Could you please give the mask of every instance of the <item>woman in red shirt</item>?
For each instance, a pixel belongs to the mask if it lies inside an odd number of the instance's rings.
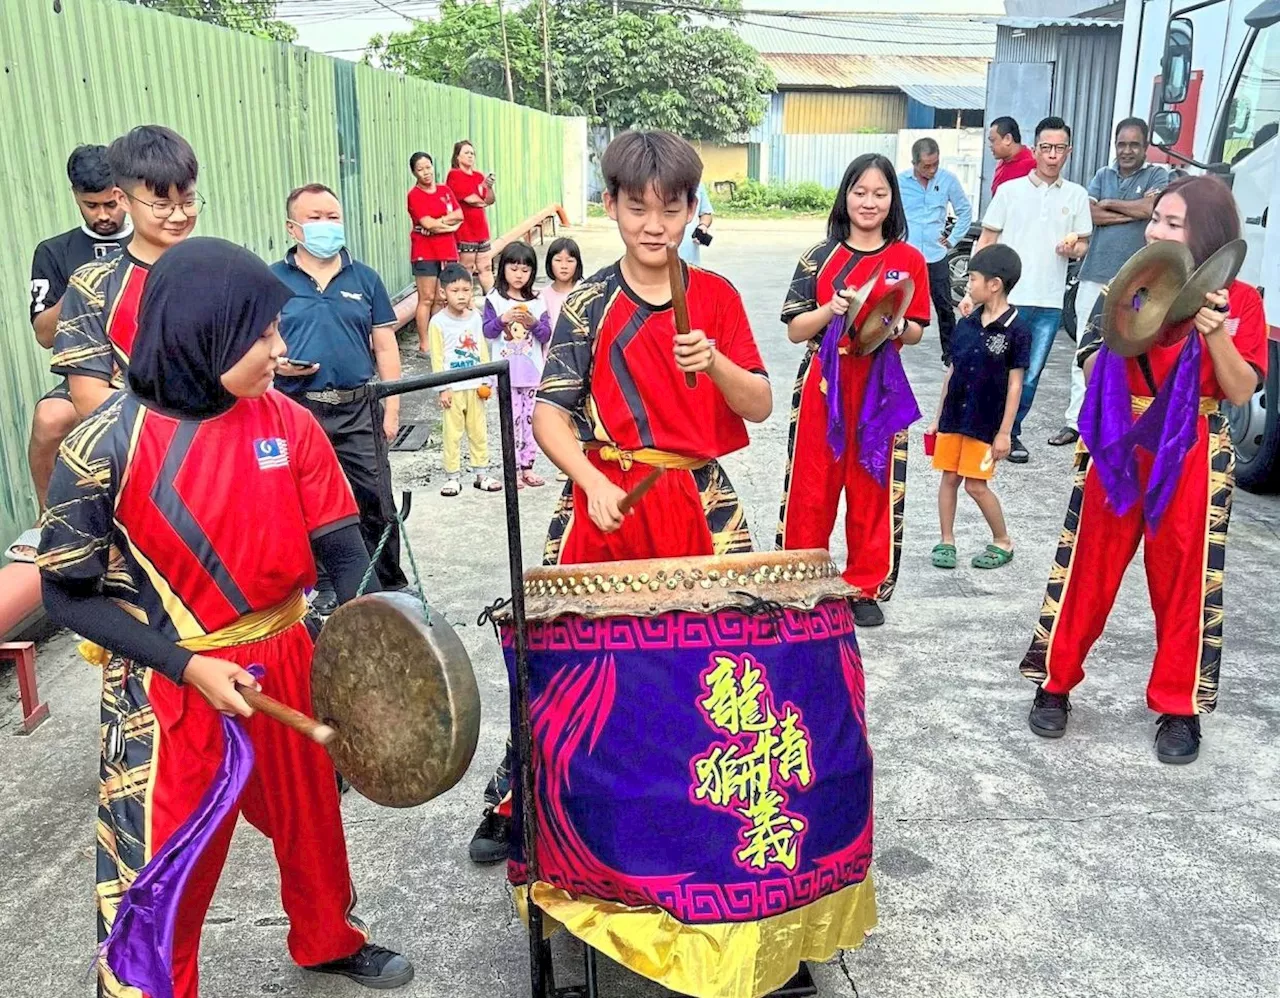
[[[461,203],[463,219],[456,235],[460,262],[471,273],[478,275],[482,288],[486,294],[493,288],[494,280],[490,232],[485,209],[495,202],[493,174],[483,175],[475,168],[476,157],[474,147],[468,139],[455,143],[447,184]]]
[[[436,184],[434,160],[427,152],[415,152],[410,159],[410,168],[417,181],[407,194],[407,208],[413,223],[411,233],[411,259],[418,295],[416,322],[419,338],[419,355],[429,356],[428,328],[431,316],[435,310],[439,275],[444,265],[458,260],[457,233],[463,221],[463,214],[457,198],[448,186]]]
[[[1084,679],[1084,659],[1103,630],[1129,562],[1142,541],[1148,586],[1156,624],[1156,652],[1145,696],[1149,708],[1160,715],[1154,748],[1161,763],[1190,763],[1199,755],[1200,716],[1215,710],[1222,650],[1224,551],[1232,498],[1234,455],[1223,400],[1239,405],[1248,403],[1267,370],[1267,328],[1261,297],[1253,286],[1234,280],[1228,288],[1208,293],[1198,313],[1185,324],[1185,337],[1170,345],[1155,345],[1139,358],[1120,358],[1095,342],[1103,301],[1095,310],[1078,355],[1089,381],[1080,427],[1073,491],[1034,639],[1021,665],[1022,674],[1039,685],[1029,719],[1033,733],[1048,738],[1062,737],[1067,726],[1071,690]],[[1216,177],[1200,176],[1173,183],[1156,199],[1146,239],[1184,242],[1197,266],[1240,234],[1239,216],[1230,190]]]

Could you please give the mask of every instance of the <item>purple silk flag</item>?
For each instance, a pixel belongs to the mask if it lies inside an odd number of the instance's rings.
[[[221,716],[224,739],[224,757],[215,778],[195,810],[153,856],[121,898],[108,936],[98,951],[119,982],[141,990],[152,998],[174,998],[172,958],[174,929],[184,887],[208,843],[237,803],[254,765],[254,751],[246,730],[233,718]],[[251,665],[246,669],[260,680],[266,672],[261,665]]]
[[[776,616],[729,609],[710,614],[672,611],[655,617],[561,618],[528,624],[528,658],[537,783],[539,879],[571,893],[635,907],[660,907],[685,925],[754,921],[793,910],[866,879],[872,853],[872,759],[866,736],[863,674],[849,602],[837,597],[809,611],[786,609]],[[525,882],[521,815],[516,808],[509,876],[513,883]],[[515,689],[513,635],[508,625],[502,637],[511,681]],[[519,760],[513,768],[513,795],[519,800]]]
[[[826,397],[827,422],[826,439],[837,461],[843,456],[845,444],[843,400],[840,393],[840,366],[839,343],[843,336],[846,316],[834,316],[828,325],[818,350],[818,357],[821,376],[826,386]]]
[[[904,430],[922,416],[906,375],[899,352],[891,340],[880,346],[873,355],[860,413],[858,428],[859,461],[867,472],[882,485],[886,483],[893,441],[897,433]]]
[[[1198,435],[1200,343],[1198,334],[1189,337],[1172,369],[1147,411],[1134,421],[1125,359],[1101,346],[1087,390],[1079,421],[1081,437],[1096,468],[1112,509],[1122,516],[1129,511],[1141,494],[1146,518],[1154,526],[1158,525],[1177,487],[1185,458],[1194,446]],[[1154,458],[1145,488],[1141,480],[1135,448],[1140,446]]]

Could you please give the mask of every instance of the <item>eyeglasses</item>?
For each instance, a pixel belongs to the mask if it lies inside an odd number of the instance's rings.
[[[185,216],[194,217],[200,213],[208,203],[202,195],[195,193],[184,201],[176,203],[168,200],[162,200],[150,202],[134,196],[131,200],[148,206],[154,218],[161,221],[169,219],[180,206]]]
[[[1046,144],[1038,144],[1037,150],[1044,154],[1054,153],[1065,154],[1071,147],[1067,144]]]

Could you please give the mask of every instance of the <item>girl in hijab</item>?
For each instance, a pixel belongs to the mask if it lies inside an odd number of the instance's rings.
[[[102,995],[123,995],[125,985],[184,998],[197,996],[199,933],[232,837],[237,811],[274,841],[291,956],[304,967],[384,989],[410,981],[414,969],[403,957],[371,944],[357,919],[333,767],[324,749],[270,719],[254,716],[237,686],[254,687],[303,712],[310,712],[311,644],[303,590],[316,580],[312,545],[330,567],[340,599],[352,598],[370,561],[359,531],[355,501],[325,435],[309,412],[272,389],[273,373],[284,352],[276,317],[291,293],[253,253],[222,240],[195,237],[171,249],[152,269],[142,301],[126,390],[114,395],[64,441],[52,480],[38,558],[49,617],[86,638],[86,654],[103,666],[97,880],[100,937],[107,939],[99,971]],[[180,851],[189,867],[156,886],[152,908],[169,907],[156,928],[142,925],[149,905],[124,890],[136,881],[149,887]],[[225,784],[241,739],[252,746],[242,792],[228,791],[222,812],[207,811]],[[187,848],[193,824],[211,812],[205,828]],[[117,916],[126,938],[107,937]],[[140,957],[153,931],[160,942]]]

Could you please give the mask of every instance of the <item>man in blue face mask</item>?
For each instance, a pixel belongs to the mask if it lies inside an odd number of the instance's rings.
[[[312,411],[332,442],[357,500],[363,536],[371,554],[389,523],[393,534],[375,565],[383,590],[403,589],[408,584],[399,564],[399,536],[395,521],[388,448],[399,427],[399,398],[381,403],[371,395],[368,385],[376,376],[387,381],[401,376],[394,310],[382,280],[373,269],[353,259],[345,246],[342,207],[334,192],[322,184],[309,184],[291,192],[286,203],[286,230],[296,244],[271,269],[295,294],[281,312],[280,329],[291,359],[302,366],[282,366],[275,386]],[[337,603],[322,567],[315,606],[321,613],[331,612]]]

